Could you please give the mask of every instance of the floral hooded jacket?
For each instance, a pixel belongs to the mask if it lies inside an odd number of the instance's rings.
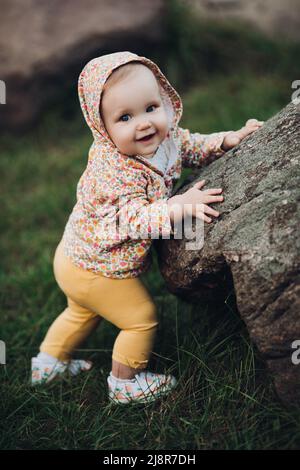
[[[87,166],[78,183],[77,190],[77,201],[69,218],[62,238],[64,253],[77,267],[109,277],[118,279],[136,277],[148,269],[152,261],[150,248],[154,238],[169,238],[172,228],[168,211],[167,200],[171,196],[173,185],[180,177],[182,167],[200,167],[211,158],[221,156],[224,152],[220,147],[227,132],[221,132],[208,135],[193,133],[178,126],[182,113],[182,103],[179,96],[155,63],[148,59],[127,51],[114,53],[96,58],[87,63],[79,76],[78,89],[80,104],[86,121],[91,130],[94,140],[90,148]],[[114,69],[131,61],[139,61],[149,67],[157,79],[169,122],[169,132],[166,138],[167,147],[172,149],[168,169],[164,174],[146,157],[121,154],[110,138],[100,117],[99,108],[103,86]]]

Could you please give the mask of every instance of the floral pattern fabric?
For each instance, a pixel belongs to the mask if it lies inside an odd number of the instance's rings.
[[[79,76],[78,89],[80,104],[86,121],[91,130],[94,140],[89,151],[87,166],[77,185],[77,201],[67,222],[62,239],[65,254],[77,267],[110,277],[119,279],[139,276],[149,268],[152,262],[151,247],[153,238],[169,238],[172,231],[168,210],[167,201],[171,194],[174,183],[180,178],[182,166],[200,167],[225,152],[220,148],[227,131],[204,135],[180,128],[178,124],[182,115],[182,103],[180,98],[156,64],[149,59],[126,51],[114,53],[96,58],[87,63]],[[151,160],[139,155],[131,156],[120,153],[110,138],[101,119],[99,107],[104,83],[115,68],[127,63],[137,60],[150,68],[158,81],[162,98],[169,119],[169,132],[164,143],[167,148],[173,146],[172,164],[164,174]]]

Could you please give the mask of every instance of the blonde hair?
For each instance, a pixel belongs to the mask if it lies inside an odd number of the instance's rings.
[[[106,81],[103,87],[103,93],[109,88],[122,80],[128,76],[133,74],[138,68],[143,67],[148,67],[139,61],[134,61],[127,63],[120,66],[113,70],[113,71]]]
[[[99,109],[102,121],[103,121],[102,110],[102,101],[105,91],[125,78],[133,74],[137,69],[141,67],[145,67],[149,69],[153,73],[150,68],[146,65],[139,61],[136,60],[122,65],[113,70],[113,71],[106,81],[103,87],[101,97]],[[154,74],[153,75],[158,83],[157,79]]]

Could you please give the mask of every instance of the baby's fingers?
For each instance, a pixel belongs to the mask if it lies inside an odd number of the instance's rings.
[[[264,124],[264,121],[260,121],[256,119],[252,119],[254,118],[247,120],[246,124],[244,125],[247,126],[260,126]]]
[[[217,217],[219,216],[219,212],[215,210],[209,206],[205,204],[204,204],[203,208],[206,214],[209,214],[214,216]]]
[[[205,184],[205,180],[200,180],[202,181],[197,181],[199,182],[195,183],[194,188],[198,189],[202,188]]]
[[[209,189],[203,190],[203,194],[204,193],[208,195],[218,194],[222,192],[223,191],[222,188],[211,188]]]
[[[196,207],[196,217],[201,219],[208,223],[211,223],[212,221],[211,217],[205,214],[208,214],[218,217],[220,212],[216,211],[207,205],[205,204],[197,204]]]
[[[210,217],[206,216],[204,212],[201,211],[203,210],[200,210],[195,212],[197,213],[195,214],[197,218],[201,219],[206,222],[209,223],[213,220]]]
[[[257,119],[253,118],[249,119],[246,121],[246,126],[256,125],[259,121]]]
[[[223,202],[224,198],[223,196],[217,196],[207,195],[204,202],[208,203],[219,202]]]

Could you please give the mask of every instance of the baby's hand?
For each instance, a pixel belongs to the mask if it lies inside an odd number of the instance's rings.
[[[244,138],[251,134],[258,129],[263,125],[264,121],[259,121],[255,119],[250,119],[246,122],[245,126],[240,129],[241,130],[231,132],[225,136],[222,144],[221,147],[224,150],[229,150],[240,143]]]
[[[201,219],[208,223],[212,223],[212,218],[205,214],[208,214],[215,217],[219,217],[219,212],[210,207],[208,204],[224,201],[224,197],[219,194],[222,192],[222,188],[214,188],[203,190],[200,189],[205,185],[205,180],[202,180],[194,184],[194,186],[182,194],[174,196],[168,200],[169,211],[171,219],[174,222],[181,221],[183,208],[185,215],[189,214]]]

